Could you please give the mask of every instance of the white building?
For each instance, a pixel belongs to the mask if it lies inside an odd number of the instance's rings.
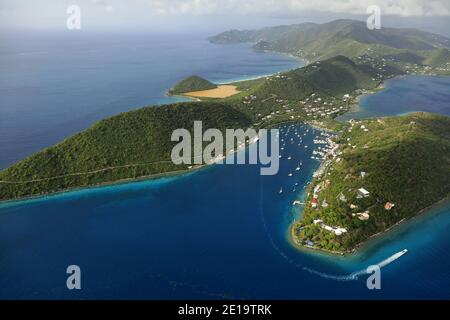
[[[358,194],[363,197],[366,198],[364,197],[368,197],[370,196],[370,192],[363,188],[359,188],[361,189],[358,189]]]

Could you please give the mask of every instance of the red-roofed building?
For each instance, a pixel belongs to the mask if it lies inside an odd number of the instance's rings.
[[[395,205],[394,203],[388,202],[387,202],[384,207],[386,211],[387,210],[390,211]]]

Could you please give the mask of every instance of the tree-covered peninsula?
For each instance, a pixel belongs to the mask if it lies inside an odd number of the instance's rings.
[[[321,166],[307,192],[305,207],[300,220],[293,224],[291,232],[294,240],[298,245],[340,253],[348,253],[374,235],[385,231],[399,222],[417,215],[420,211],[447,197],[450,193],[450,118],[430,113],[415,113],[405,116],[353,121],[336,137]]]
[[[121,114],[99,122],[87,130],[65,140],[55,146],[37,153],[5,170],[0,173],[0,199],[5,200],[52,193],[73,188],[91,186],[123,180],[146,177],[157,174],[187,170],[187,165],[175,165],[171,162],[170,153],[175,143],[171,142],[172,131],[179,128],[192,130],[194,121],[203,121],[206,128],[265,128],[287,121],[303,121],[332,118],[347,111],[352,97],[357,95],[354,90],[371,89],[378,85],[381,80],[373,80],[369,71],[344,57],[340,56],[307,67],[256,80],[241,82],[236,84],[243,92],[230,98],[222,99],[208,99],[202,102],[188,102],[171,105],[149,107]]]
[[[162,106],[152,106],[125,113],[103,120],[84,131],[27,158],[0,172],[0,200],[17,199],[79,188],[184,171],[193,168],[185,164],[175,165],[171,159],[171,152],[176,143],[171,141],[172,131],[183,128],[193,132],[194,121],[203,121],[204,129],[267,128],[288,122],[305,122],[330,128],[336,132],[319,171],[309,187],[302,216],[291,228],[291,235],[298,245],[340,253],[350,252],[371,237],[414,215],[450,194],[450,121],[448,117],[425,113],[417,113],[405,116],[355,121],[347,124],[339,123],[334,119],[358,103],[358,96],[375,91],[386,79],[409,73],[450,73],[449,39],[423,32],[400,29],[382,29],[372,33],[362,27],[361,22],[341,20],[322,25],[307,24],[269,28],[253,31],[230,31],[214,37],[210,41],[222,43],[254,42],[257,49],[287,52],[310,61],[305,67],[257,79],[233,83],[238,92],[225,98],[202,97],[200,102],[187,102]],[[175,85],[169,94],[181,94],[218,88],[214,83],[194,75]]]
[[[250,119],[243,113],[225,104],[217,102],[213,103],[194,102],[144,108],[120,114],[111,118],[101,121],[90,128],[57,144],[13,165],[0,173],[0,200],[13,199],[57,192],[73,188],[84,187],[117,182],[121,180],[141,178],[164,173],[188,170],[188,164],[176,165],[172,163],[171,152],[176,143],[171,141],[172,132],[176,129],[183,128],[193,132],[194,121],[202,121],[204,129],[215,128],[222,130],[229,128],[248,128],[251,124]]]

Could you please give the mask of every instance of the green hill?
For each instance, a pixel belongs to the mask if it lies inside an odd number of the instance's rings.
[[[358,121],[349,126],[337,140],[339,148],[334,157],[326,162],[322,174],[312,182],[306,201],[305,209],[300,221],[293,225],[294,240],[304,246],[310,241],[309,245],[316,248],[340,252],[349,252],[370,237],[387,229],[402,220],[410,218],[449,195],[450,191],[449,171],[450,167],[450,118],[428,113],[414,113],[406,116]],[[336,235],[323,226],[346,228],[347,232],[341,235]],[[313,189],[318,186],[322,188],[316,193],[318,208],[313,208]],[[367,197],[358,197],[358,191],[362,187],[370,193]],[[388,211],[384,206],[389,202],[396,205]]]
[[[189,92],[199,91],[213,89],[217,88],[217,85],[216,85],[209,81],[203,78],[196,76],[191,76],[176,84],[170,91],[171,94],[181,94]]]
[[[185,103],[156,107],[149,107],[119,115],[102,121],[85,131],[67,139],[55,146],[40,152],[16,164],[0,173],[0,199],[9,199],[54,192],[77,187],[88,186],[186,169],[186,166],[174,166],[170,160],[170,152],[174,144],[170,142],[170,135],[175,128],[192,128],[193,120],[203,120],[208,127],[221,129],[230,128],[265,127],[288,120],[295,116],[297,121],[317,119],[317,111],[308,116],[310,108],[321,108],[322,112],[332,111],[333,105],[322,105],[325,99],[344,105],[341,101],[344,94],[350,93],[359,88],[374,88],[380,80],[373,80],[368,72],[347,58],[340,56],[271,77],[237,83],[243,92],[235,97],[224,99],[222,103],[212,102]],[[319,102],[310,101],[307,106],[298,102],[305,100],[313,94],[324,99]],[[262,120],[260,114],[275,114],[271,120]],[[245,104],[250,93],[253,97],[251,106]],[[286,107],[292,103],[291,110]],[[347,109],[339,109],[341,113]],[[330,117],[324,113],[325,118]]]
[[[37,153],[5,170],[0,173],[0,200],[11,199],[55,192],[72,188],[90,186],[122,180],[142,177],[162,173],[188,169],[186,165],[175,166],[171,160],[171,150],[176,143],[171,141],[171,133],[178,128],[185,128],[193,132],[193,121],[202,120],[204,129],[217,128],[221,130],[228,128],[247,128],[250,124],[249,117],[223,103],[206,103],[192,102],[156,107],[148,107],[118,115],[100,122],[85,131],[73,136],[54,146]]]
[[[301,99],[314,93],[329,96],[340,96],[353,91],[359,88],[373,88],[379,83],[373,80],[371,75],[358,66],[351,60],[343,56],[337,56],[332,58],[312,64],[302,68],[283,73],[282,77],[267,81],[263,85],[259,87],[256,93],[266,97],[273,94],[289,99]]]
[[[343,56],[337,56],[323,61],[319,61],[301,68],[260,79],[235,83],[241,92],[241,94],[226,99],[240,110],[252,116],[255,122],[261,125],[295,119],[304,121],[328,117],[335,117],[347,111],[351,104],[353,99],[364,91],[373,89],[386,79],[403,73],[398,69],[385,67],[382,72],[370,64],[356,63]],[[346,94],[349,98],[343,99]]]
[[[333,46],[344,40],[348,40],[364,44],[375,44],[400,49],[423,50],[428,50],[441,47],[449,47],[450,41],[446,37],[414,29],[387,28],[383,28],[379,30],[369,30],[365,22],[353,20],[347,20],[343,19],[322,24],[308,23],[286,26],[269,27],[257,30],[246,30],[242,31],[234,30],[225,32],[209,38],[210,42],[219,43],[257,42],[262,41],[272,44],[272,49],[291,52],[299,50],[311,50],[304,48],[313,47],[319,47],[327,42]]]
[[[441,49],[434,50],[425,61],[424,63],[427,65],[434,67],[438,67],[443,66],[448,63],[450,63],[450,52],[448,49],[444,48],[439,48]]]
[[[236,31],[236,30],[225,32],[208,39],[215,43],[231,43],[246,42],[255,43],[255,49],[270,50],[290,53],[311,61],[317,61],[339,55],[343,55],[352,58],[367,54],[380,57],[398,55],[397,59],[408,59],[404,62],[410,61],[413,55],[417,55],[416,61],[424,60],[433,50],[450,47],[450,39],[439,35],[412,29],[383,28],[379,30],[369,30],[364,22],[352,20],[338,20],[327,23],[321,24],[308,23],[288,26],[271,27],[255,30]]]
[[[425,58],[417,54],[410,52],[402,52],[396,54],[388,55],[384,56],[388,59],[395,61],[406,63],[422,65],[424,62]]]

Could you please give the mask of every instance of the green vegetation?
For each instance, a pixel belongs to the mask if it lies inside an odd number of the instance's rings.
[[[297,244],[334,252],[346,253],[354,250],[371,236],[384,231],[401,221],[411,217],[450,194],[449,170],[450,166],[450,118],[426,113],[418,113],[405,116],[352,122],[349,126],[333,119],[348,111],[359,95],[376,90],[384,80],[405,73],[450,73],[449,40],[443,37],[414,30],[392,29],[369,31],[363,23],[349,20],[339,20],[324,25],[308,24],[267,28],[256,31],[231,31],[212,38],[211,41],[224,43],[255,42],[256,49],[288,52],[314,62],[302,68],[254,80],[234,83],[241,92],[219,102],[215,99],[144,108],[126,113],[101,121],[90,128],[54,146],[33,155],[0,172],[0,200],[16,199],[72,189],[189,170],[194,167],[186,165],[175,165],[171,160],[171,150],[177,142],[170,142],[173,129],[186,128],[192,133],[194,121],[202,120],[204,129],[215,128],[222,130],[229,128],[269,128],[285,122],[307,122],[314,126],[339,132],[318,174],[309,187],[304,212],[301,219],[292,226],[293,239]],[[214,84],[200,77],[192,76],[175,85],[169,94],[176,94],[216,88]],[[361,196],[361,188],[369,192],[368,196]]]
[[[403,73],[395,68],[387,68],[380,70],[362,62],[358,64],[343,56],[337,56],[329,59],[311,64],[303,68],[297,69],[260,79],[235,83],[241,93],[225,100],[232,104],[238,109],[247,114],[252,118],[256,126],[271,126],[277,123],[289,121],[306,121],[333,118],[348,111],[355,97],[370,90],[374,89],[384,80]]]
[[[156,107],[149,107],[119,115],[102,121],[85,131],[70,138],[55,146],[42,151],[16,164],[0,173],[0,200],[12,199],[56,192],[72,188],[91,186],[189,169],[186,165],[175,166],[170,159],[170,153],[175,143],[170,142],[173,129],[182,128],[192,130],[194,120],[203,120],[205,128],[217,128],[223,130],[227,128],[272,127],[282,122],[315,121],[330,123],[334,117],[347,111],[356,90],[371,89],[378,85],[381,80],[372,78],[371,69],[357,64],[345,57],[339,56],[303,68],[260,79],[235,83],[242,92],[219,103],[210,99],[200,102],[192,102]],[[188,90],[198,90],[191,86]]]
[[[193,131],[193,122],[199,120],[203,121],[203,129],[216,128],[223,130],[230,128],[247,128],[250,124],[250,120],[247,116],[223,103],[207,103],[193,102],[155,107],[147,107],[142,109],[121,114],[99,122],[87,130],[65,140],[59,144],[35,154],[5,170],[0,173],[0,200],[12,199],[61,191],[71,188],[89,186],[114,182],[125,179],[133,179],[163,173],[184,170],[188,169],[187,165],[174,165],[171,160],[171,151],[176,142],[171,142],[171,136],[174,129],[183,128]]]
[[[181,94],[190,92],[206,90],[213,89],[217,88],[217,85],[203,78],[196,76],[191,76],[176,84],[169,92],[171,94]]]
[[[276,94],[286,99],[292,100],[301,99],[313,93],[321,94],[327,96],[340,96],[360,88],[375,88],[379,82],[373,81],[371,75],[360,68],[351,60],[343,56],[337,56],[332,58],[298,69],[285,73],[280,77],[264,83],[255,93],[267,96],[271,94]],[[287,79],[289,81],[282,81]]]
[[[428,113],[416,113],[405,116],[358,121],[354,121],[335,139],[339,147],[324,163],[319,173],[310,186],[303,215],[300,221],[296,222],[293,227],[294,240],[301,245],[307,245],[320,249],[343,253],[352,251],[360,244],[375,234],[382,232],[404,219],[411,218],[423,209],[428,207],[448,196],[450,192],[449,172],[450,168],[450,118]],[[337,236],[333,231],[327,230],[325,226],[345,228],[347,232]],[[358,196],[360,187],[370,192],[367,197]],[[384,208],[387,203],[395,204],[393,208]],[[317,207],[313,209],[313,205],[317,200]],[[321,190],[313,191],[319,185]]]
[[[434,67],[438,67],[443,66],[446,64],[450,63],[450,52],[448,49],[444,48],[439,48],[441,49],[434,50],[427,58],[424,62],[427,65]]]
[[[318,61],[341,55],[354,59],[361,56],[367,55],[395,66],[404,69],[408,64],[410,68],[419,66],[423,64],[439,70],[427,70],[427,72],[444,73],[450,73],[450,69],[448,65],[450,58],[442,49],[450,47],[450,39],[439,35],[412,29],[405,29],[383,28],[379,30],[369,30],[364,22],[351,20],[337,20],[323,24],[308,23],[296,25],[265,28],[258,30],[234,31],[228,31],[210,38],[210,41],[217,43],[231,43],[246,42],[255,43],[254,48],[258,50],[269,50],[290,53],[309,61]],[[421,72],[424,68],[420,68],[414,72]]]
[[[446,37],[413,29],[383,28],[380,30],[369,30],[365,22],[361,21],[341,19],[322,24],[308,23],[286,26],[282,26],[270,27],[257,30],[251,30],[241,31],[235,30],[222,33],[209,39],[211,41],[217,43],[229,43],[250,42],[261,43],[265,46],[270,45],[270,49],[288,52],[293,52],[300,50],[307,52],[313,52],[313,49],[327,48],[331,45],[335,46],[347,40],[351,43],[379,45],[399,49],[422,50],[429,50],[438,47],[446,47],[450,44]],[[327,45],[326,42],[332,42]],[[321,56],[317,58],[322,58],[325,56]]]
[[[343,122],[339,121],[335,119],[329,118],[323,118],[325,119],[307,121],[307,123],[311,126],[315,127],[323,131],[327,131],[335,133],[338,132],[342,131],[346,126],[347,125]]]

